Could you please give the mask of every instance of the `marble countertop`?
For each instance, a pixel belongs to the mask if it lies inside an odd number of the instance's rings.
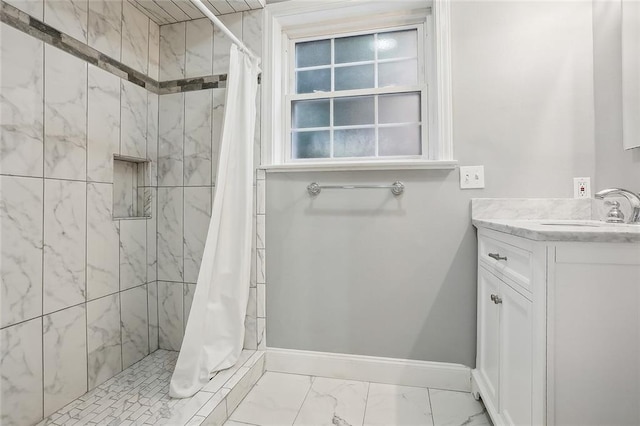
[[[640,225],[618,224],[609,224],[601,221],[591,220],[564,220],[546,219],[532,220],[510,219],[482,219],[476,218],[471,222],[478,228],[486,228],[533,240],[542,241],[593,242],[640,243]]]

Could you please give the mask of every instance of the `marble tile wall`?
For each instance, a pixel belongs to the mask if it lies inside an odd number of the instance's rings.
[[[160,27],[145,15],[130,0],[6,0],[9,4],[65,34],[134,69],[143,73],[157,81]]]
[[[2,425],[32,424],[159,348],[179,349],[193,299],[214,194],[219,142],[224,111],[225,90],[216,83],[226,79],[229,41],[205,19],[160,27],[139,13],[128,0],[8,0],[10,4],[118,62],[113,70],[52,46],[23,29],[0,22],[2,74],[1,82],[0,199],[2,246],[0,333],[1,398],[12,410],[0,410]],[[150,159],[150,218],[139,220],[114,220],[114,154]],[[252,259],[251,292],[247,312],[245,346],[252,349],[264,347],[265,308],[264,239],[264,172],[257,171],[254,189],[256,234]],[[188,92],[158,96],[156,88],[143,89],[120,71],[126,66],[155,80],[198,78],[204,83],[193,85]],[[225,22],[257,53],[261,48],[261,10],[224,16]],[[260,128],[256,129],[254,165],[260,164]]]
[[[11,40],[0,44],[0,58],[3,64],[12,64],[3,68],[0,86],[2,93],[2,118],[3,132],[0,141],[0,150],[3,154],[0,160],[0,166],[3,174],[43,177],[44,100],[44,43],[2,23],[1,29],[3,40]]]
[[[2,22],[0,26],[2,74],[1,88],[0,230],[2,234],[0,320],[1,425],[32,425],[158,348],[159,341],[156,242],[156,189],[150,186],[152,218],[145,220],[113,220],[114,154],[147,158],[152,161],[151,185],[157,185],[158,95]],[[138,71],[158,79],[160,28],[125,0],[9,0],[9,4]]]
[[[118,293],[87,302],[87,341],[89,390],[93,388],[118,373],[122,367],[122,339],[120,327],[121,300]]]
[[[0,330],[0,345],[1,355],[0,359],[2,402],[2,407],[10,407],[10,410],[0,412],[0,422],[4,425],[28,425],[36,423],[43,418],[43,330],[42,317],[38,317]]]
[[[160,95],[159,105],[158,170],[158,194],[157,243],[160,349],[178,349],[186,326],[197,280],[209,223],[216,178],[219,147],[223,120],[226,89],[215,88]],[[159,74],[161,87],[163,82],[186,78],[204,78],[227,73],[230,43],[226,36],[205,19],[160,26]],[[266,282],[264,271],[265,244],[264,235],[264,172],[257,171],[255,193],[257,197],[254,228],[256,232],[252,259],[251,290],[245,325],[245,349],[264,347],[265,310],[264,305]],[[221,19],[255,52],[260,53],[261,40],[262,10],[222,15]],[[260,155],[260,128],[256,127],[254,166],[258,168]]]

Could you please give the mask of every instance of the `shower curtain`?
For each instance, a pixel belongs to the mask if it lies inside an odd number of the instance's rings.
[[[256,115],[256,97],[259,68],[258,59],[251,57],[232,44],[230,56],[224,119],[215,192],[210,223],[193,302],[176,366],[170,383],[170,397],[183,398],[192,396],[208,383],[214,372],[231,367],[235,364],[243,348],[244,334],[244,323],[249,295],[253,206],[253,150]]]

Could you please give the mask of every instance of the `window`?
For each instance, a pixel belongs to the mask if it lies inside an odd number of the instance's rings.
[[[420,31],[416,28],[369,33],[317,40],[292,42],[295,55],[290,77],[292,95],[287,98],[287,110],[290,115],[289,156],[290,160],[311,159],[332,159],[400,157],[421,158],[426,137],[423,137],[422,120],[423,93],[419,70],[422,60],[419,56]]]
[[[264,134],[267,145],[262,161],[265,165],[307,168],[327,167],[332,168],[376,168],[380,166],[445,167],[456,165],[451,159],[448,103],[449,89],[443,90],[445,64],[449,58],[439,61],[442,51],[434,35],[434,7],[423,1],[380,2],[330,1],[321,3],[295,4],[291,6],[284,3],[267,6],[267,32],[272,34],[265,53],[265,75],[263,93]]]

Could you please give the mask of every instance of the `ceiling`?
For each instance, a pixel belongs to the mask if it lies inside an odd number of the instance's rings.
[[[199,9],[188,0],[131,0],[139,9],[155,22],[161,25],[201,18],[205,17]],[[203,4],[216,15],[221,15],[255,9],[263,8],[265,4],[265,0],[202,0]]]

